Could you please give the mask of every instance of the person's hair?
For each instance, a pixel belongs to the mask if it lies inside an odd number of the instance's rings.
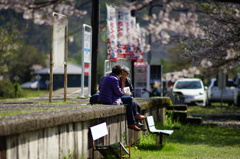
[[[124,71],[128,74],[130,74],[130,69],[128,67],[124,66],[122,68],[123,72]]]
[[[116,74],[117,75],[123,74],[122,73],[122,67],[119,65],[117,65],[112,68],[112,73]]]

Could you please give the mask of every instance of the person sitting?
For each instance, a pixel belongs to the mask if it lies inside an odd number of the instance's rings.
[[[105,104],[118,104],[118,105],[122,103],[121,98],[124,94],[124,92],[122,92],[120,87],[119,86],[119,79],[122,73],[122,69],[120,65],[117,65],[112,68],[112,72],[108,75],[104,76],[99,86],[99,92],[98,103]]]
[[[151,91],[150,91],[146,89],[143,90],[147,92],[148,92],[150,97],[153,97],[160,96],[160,91],[159,91],[157,86],[155,84],[151,84]]]
[[[129,77],[128,79],[128,75],[130,74],[130,69],[128,67],[124,66],[122,68],[122,74],[120,78],[120,87],[124,93],[130,95],[128,96],[122,96],[121,100],[122,100],[123,103],[127,103],[127,100],[130,100],[132,102],[133,108],[136,110],[132,110],[136,112],[136,114],[140,114],[141,112],[141,108],[139,104],[134,100],[132,96],[133,96],[133,92],[134,92],[133,86],[131,81]],[[146,131],[146,129],[141,122],[141,120],[135,119],[137,123],[137,126],[141,128],[142,131]],[[129,87],[130,88],[126,89],[125,88]],[[127,117],[130,118],[132,117]],[[127,90],[127,92],[125,91]],[[129,114],[128,112],[127,114]]]
[[[122,68],[122,74],[120,78],[120,83],[119,83],[122,90],[123,92],[125,87],[126,88],[129,87],[129,89],[126,89],[130,91],[126,93],[130,94],[129,95],[129,96],[133,96],[134,89],[131,81],[129,77],[128,76],[130,73],[130,71],[128,67],[124,66]]]
[[[119,65],[117,65],[112,68],[112,72],[108,75],[104,76],[99,86],[99,90],[98,103],[102,104],[106,104],[111,105],[116,104],[120,105],[121,104],[126,104],[127,106],[127,118],[128,128],[132,129],[136,131],[140,131],[141,130],[136,124],[136,119],[142,120],[145,119],[145,116],[139,114],[136,110],[136,105],[131,98],[125,98],[123,103],[121,97],[125,95],[125,94],[121,89],[119,84],[121,75],[122,73],[122,67]]]

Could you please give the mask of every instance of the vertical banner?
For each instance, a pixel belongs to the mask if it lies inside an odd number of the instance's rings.
[[[130,11],[126,12],[128,11],[127,10],[125,7],[118,7],[117,10],[117,35],[118,39],[117,44],[117,48],[118,58],[126,58],[126,52],[127,36],[127,26],[126,21],[128,17],[127,18],[127,14],[129,12],[130,14]]]
[[[117,62],[119,57],[120,58],[126,58],[130,60],[135,61],[142,62],[143,60],[143,40],[141,36],[141,30],[139,24],[136,23],[136,17],[131,17],[131,11],[124,7],[115,7],[117,8],[107,5],[106,4],[107,10],[107,15],[108,37],[108,42],[107,46],[108,60],[111,62]]]
[[[142,38],[142,34],[141,29],[138,23],[137,25],[137,29],[136,27],[138,35],[137,40],[137,48],[135,53],[136,55],[135,56],[137,57],[137,61],[139,62],[143,62],[143,46],[144,46]]]
[[[131,45],[130,50],[131,54],[129,54],[130,56],[129,55],[129,60],[135,61],[137,60],[137,56],[134,55],[136,55],[135,52],[136,54],[137,44],[137,36],[138,32],[137,34],[136,23],[136,19],[135,17],[131,17],[130,21],[131,23],[131,32],[132,36],[131,38],[131,42],[130,47]]]
[[[144,51],[146,44],[146,40],[147,38],[145,32],[146,34],[146,30],[142,28],[140,28],[140,35],[141,41],[140,45],[141,55],[140,53],[139,57],[138,61],[140,62],[143,62],[143,57],[145,50]]]
[[[53,66],[64,66],[65,58],[65,33],[68,22],[67,16],[61,14],[55,13],[53,13],[54,22],[53,27],[52,47],[53,61]]]
[[[133,53],[134,48],[133,50],[132,36],[132,32],[131,19],[132,18],[131,15],[130,10],[129,10],[125,12],[125,20],[126,28],[126,32],[127,36],[126,34],[127,39],[126,42],[127,40],[126,49],[126,55],[132,55]]]
[[[112,62],[117,62],[117,30],[116,9],[114,7],[106,5],[108,6],[106,6],[107,8],[107,17],[108,33],[108,42],[107,46],[108,60]]]
[[[85,98],[84,97],[84,77],[87,76],[88,76],[88,95],[90,98],[91,84],[91,68],[92,48],[91,43],[92,45],[92,27],[88,25],[84,24],[83,23],[82,32],[82,67],[81,84],[81,97]]]

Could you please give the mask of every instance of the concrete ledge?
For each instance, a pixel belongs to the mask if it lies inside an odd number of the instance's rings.
[[[123,114],[126,112],[124,106],[108,105],[96,105],[87,107],[82,107],[71,109],[65,110],[61,110],[49,112],[44,112],[27,114],[11,116],[3,117],[0,118],[0,136],[10,135],[25,132],[39,129],[63,124],[73,122],[85,121],[90,120],[96,118],[111,116],[113,116],[117,114]]]
[[[71,109],[67,109],[47,112],[32,113],[28,114],[18,115],[12,116],[0,117],[0,136],[4,136],[9,135],[16,134],[24,132],[36,130],[38,129],[50,127],[67,123],[74,122],[85,121],[97,118],[112,116],[119,114],[126,114],[125,106],[121,105],[120,106],[116,105],[94,105],[92,106],[88,106],[82,107],[84,106],[75,107]],[[165,107],[168,102],[169,98],[148,98],[144,99],[135,99],[141,106],[142,110],[150,108],[154,105],[159,105],[159,107]]]
[[[78,101],[78,104],[54,105],[49,105],[49,112],[30,113],[28,114],[0,117],[0,158],[6,158],[10,159],[21,158],[30,158],[28,159],[37,158],[45,159],[54,158],[62,158],[66,157],[70,154],[74,156],[74,158],[94,158],[101,158],[101,153],[92,150],[92,138],[89,132],[89,127],[106,121],[109,131],[109,135],[102,140],[104,144],[109,144],[120,141],[126,145],[131,145],[137,141],[145,132],[127,129],[126,112],[125,106],[121,105],[91,105],[89,106],[83,105],[83,101]],[[169,98],[149,98],[147,99],[136,99],[142,109],[142,114],[147,115],[153,115],[156,120],[161,123],[164,123],[166,110],[165,107],[171,103]],[[17,106],[18,107],[40,107],[43,105],[37,105],[31,102],[30,104]],[[51,111],[51,107],[65,107],[66,109]],[[11,107],[4,107],[11,111]]]

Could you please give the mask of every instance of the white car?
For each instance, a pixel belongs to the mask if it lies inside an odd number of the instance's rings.
[[[184,103],[189,105],[191,104],[195,104],[201,106],[206,106],[207,104],[207,87],[204,87],[202,80],[197,78],[183,78],[185,79],[180,79],[176,81],[173,87],[173,93],[176,94],[182,95],[184,98]]]
[[[234,83],[232,79],[228,79],[228,83],[227,81],[225,89],[222,90],[218,88],[218,84],[216,78],[212,78],[210,82],[209,81],[208,90],[208,101],[210,105],[213,102],[220,102],[229,103],[227,104],[232,105],[234,102],[234,94],[235,88]]]

